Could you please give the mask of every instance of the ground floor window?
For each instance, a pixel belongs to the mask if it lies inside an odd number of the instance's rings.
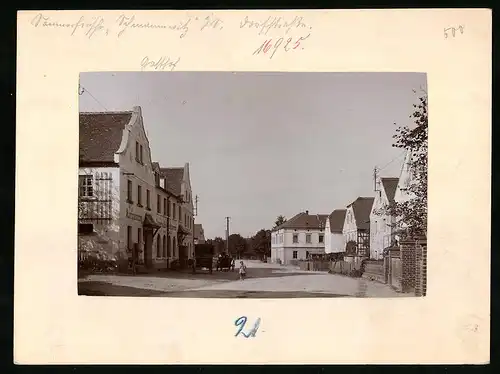
[[[163,251],[163,256],[161,257],[166,257],[166,252],[167,254],[166,248],[167,246],[166,237],[167,236],[163,235],[163,248],[162,253]]]
[[[293,251],[293,259],[297,259],[298,257],[298,251]]]
[[[131,226],[127,226],[127,249],[129,249],[129,251],[132,247],[132,228]]]
[[[157,240],[157,256],[158,258],[162,257],[161,254],[161,239],[160,235],[158,235]]]

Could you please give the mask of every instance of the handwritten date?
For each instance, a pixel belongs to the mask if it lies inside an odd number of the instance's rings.
[[[294,38],[290,37],[286,39],[282,37],[275,40],[271,39],[265,40],[263,44],[253,52],[253,55],[257,55],[262,53],[267,55],[269,52],[269,58],[272,59],[278,49],[282,49],[286,52],[299,49],[305,49],[301,46],[301,42],[307,39],[311,35],[309,34],[304,37]]]
[[[235,322],[235,326],[239,327],[238,328],[237,333],[236,331],[235,337],[237,337],[241,334],[242,335],[246,338],[255,337],[260,325],[261,318],[257,318],[252,328],[246,333],[243,330],[247,322],[247,317],[245,316],[240,316]]]

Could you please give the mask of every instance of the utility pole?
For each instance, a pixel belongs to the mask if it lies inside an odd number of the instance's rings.
[[[226,252],[229,256],[229,223],[230,217],[225,217],[226,221]]]

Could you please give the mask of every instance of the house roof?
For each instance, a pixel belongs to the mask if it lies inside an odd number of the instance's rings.
[[[274,231],[281,229],[320,229],[320,227],[324,228],[328,217],[328,215],[322,214],[316,214],[312,215],[307,212],[301,212],[296,215],[285,222],[281,225],[275,228]]]
[[[85,162],[114,162],[114,153],[118,150],[122,140],[123,131],[126,125],[130,122],[132,115],[131,111],[125,112],[88,112],[79,114],[79,160]]]
[[[345,219],[346,209],[337,209],[339,210],[334,210],[329,216],[330,232],[333,233],[342,233],[343,229],[344,221]]]
[[[348,207],[352,206],[353,208],[357,229],[369,229],[370,224],[369,219],[374,199],[373,197],[358,197],[355,201],[348,206]]]
[[[195,238],[199,238],[203,236],[203,229],[202,224],[195,224],[194,227],[194,236]]]
[[[167,184],[167,189],[173,192],[174,194],[179,195],[181,194],[181,190],[182,182],[184,175],[184,167],[176,167],[174,168],[160,168],[160,174],[166,178]]]
[[[389,177],[383,177],[382,179],[381,177],[382,184],[385,191],[387,197],[390,203],[394,202],[394,198],[397,187],[399,180],[399,178]]]

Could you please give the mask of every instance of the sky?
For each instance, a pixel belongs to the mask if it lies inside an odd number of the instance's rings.
[[[199,197],[197,223],[203,224],[206,239],[225,235],[225,217],[230,216],[230,232],[249,236],[264,228],[271,229],[278,214],[289,218],[308,209],[310,214],[330,214],[333,210],[344,208],[359,196],[374,196],[373,169],[378,166],[380,176],[399,177],[404,155],[402,150],[392,147],[392,137],[398,125],[412,125],[409,117],[422,89],[428,89],[425,73],[312,73],[218,72],[94,72],[81,74],[80,83],[85,91],[80,97],[80,112],[132,110],[135,105],[141,107],[153,159],[163,167],[182,166],[189,161],[193,194]]]

